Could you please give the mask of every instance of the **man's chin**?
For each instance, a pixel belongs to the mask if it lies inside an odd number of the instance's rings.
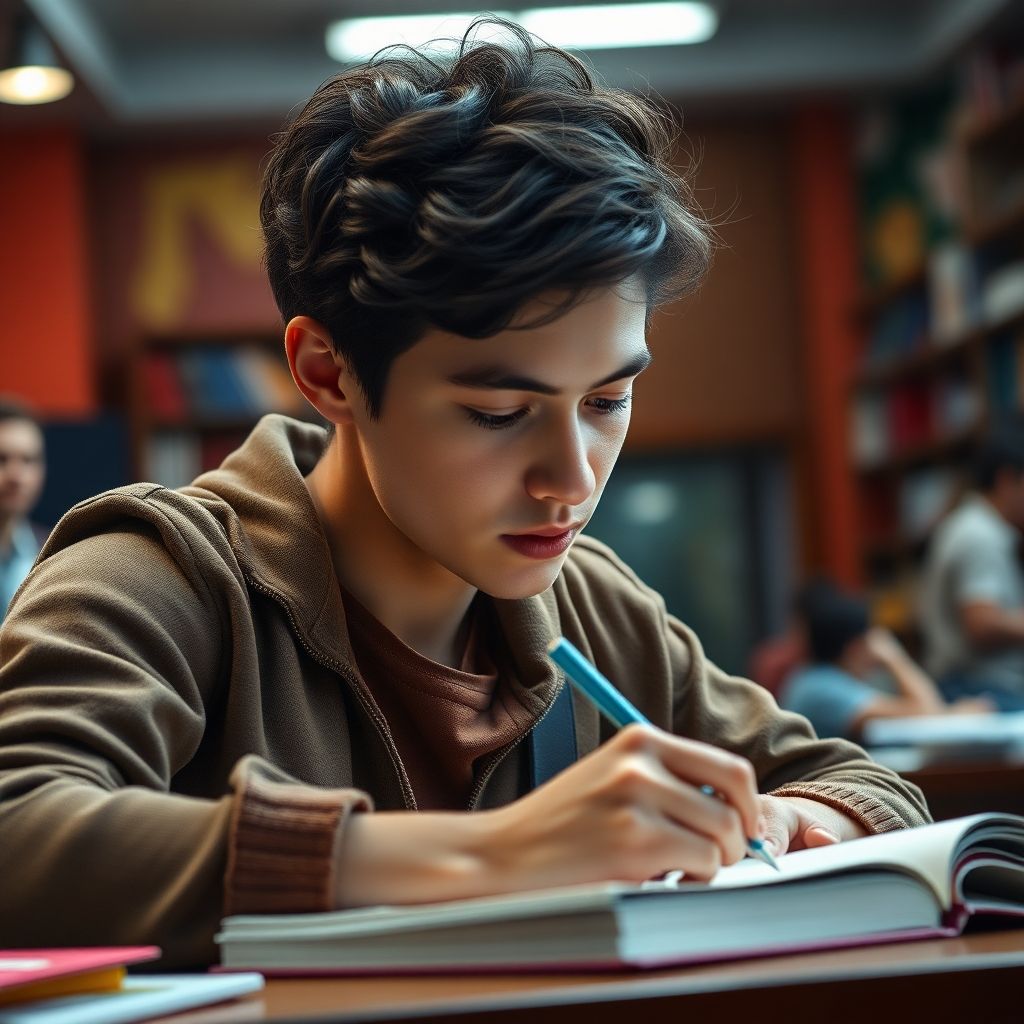
[[[517,574],[508,573],[490,578],[476,584],[477,589],[495,599],[504,600],[521,600],[537,596],[550,588],[559,574],[564,559],[558,559],[556,564],[539,565],[531,571]]]

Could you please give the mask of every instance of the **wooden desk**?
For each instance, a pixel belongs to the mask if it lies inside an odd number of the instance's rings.
[[[544,1024],[585,1021],[589,1024],[731,1024],[735,1022],[805,1024],[868,1024],[959,1021],[981,1024],[1024,1021],[1024,928],[1020,929],[977,933],[957,939],[922,941],[643,973],[604,975],[492,976],[269,980],[264,994],[240,1002],[166,1018],[167,1024],[250,1024],[257,1021],[335,1022],[446,1021],[456,1024],[513,1024],[523,1020]]]
[[[1024,762],[1016,760],[1009,762],[990,762],[950,761],[929,764],[917,770],[900,773],[908,780],[921,787],[933,816],[937,821],[987,811],[1000,811],[1024,815]]]

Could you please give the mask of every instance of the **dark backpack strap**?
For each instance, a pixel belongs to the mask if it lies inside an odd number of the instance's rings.
[[[575,762],[577,758],[575,723],[571,686],[564,680],[549,710],[530,733],[530,758],[533,789],[538,787]]]

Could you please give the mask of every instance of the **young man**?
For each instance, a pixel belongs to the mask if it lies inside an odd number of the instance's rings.
[[[33,413],[21,402],[0,396],[0,621],[4,617],[11,599],[30,569],[48,533],[44,528],[30,521],[29,517],[41,494],[45,478],[44,440],[41,428]]]
[[[581,536],[624,441],[632,383],[649,361],[644,328],[653,303],[694,280],[707,262],[709,241],[669,163],[663,119],[636,98],[595,88],[578,60],[512,30],[509,44],[467,45],[457,59],[400,50],[325,83],[279,139],[266,171],[262,208],[268,272],[286,323],[285,344],[296,384],[334,431],[269,416],[221,467],[178,493],[143,483],[82,503],[60,524],[0,635],[0,874],[0,944],[160,942],[168,965],[213,960],[216,924],[225,912],[312,911],[380,902],[421,902],[605,879],[642,880],[676,867],[702,879],[744,855],[745,836],[767,834],[776,853],[926,821],[920,794],[847,743],[817,741],[803,719],[780,713],[767,693],[708,664],[694,635],[606,548]],[[586,702],[574,701],[577,762],[536,789],[537,733],[564,685],[544,650],[561,633],[583,650],[660,729],[613,730]],[[707,782],[727,799],[704,796]]]
[[[986,695],[1004,711],[1024,710],[1024,574],[1020,561],[1021,530],[1024,526],[1024,424],[1019,420],[999,424],[979,446],[973,462],[974,490],[940,523],[930,544],[922,584],[922,624],[925,642],[925,663],[949,698]]]

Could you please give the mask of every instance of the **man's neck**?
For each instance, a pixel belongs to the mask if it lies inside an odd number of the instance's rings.
[[[1019,528],[1012,518],[1010,508],[1010,500],[1005,498],[999,493],[998,488],[988,492],[978,492],[980,497],[1007,525],[1019,530]]]
[[[381,509],[367,479],[358,446],[340,429],[327,452],[305,481],[325,530],[339,583],[393,634],[421,655],[439,663],[458,667],[462,657],[463,623],[477,590],[432,560],[400,533]]]

